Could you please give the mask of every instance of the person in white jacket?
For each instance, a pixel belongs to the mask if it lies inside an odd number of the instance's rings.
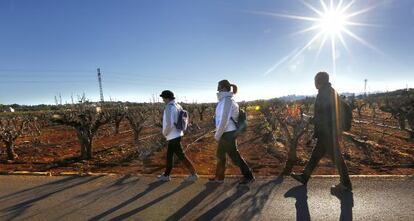
[[[226,165],[226,154],[230,157],[234,164],[239,167],[244,177],[239,184],[247,184],[255,180],[251,170],[245,161],[241,156],[237,148],[236,134],[237,128],[236,124],[239,114],[239,105],[233,100],[233,95],[237,93],[237,86],[231,83],[227,80],[223,80],[218,83],[218,94],[217,92],[218,103],[216,109],[215,117],[216,131],[214,137],[219,142],[217,152],[217,163],[215,177],[209,179],[211,182],[222,183],[224,182]],[[230,91],[232,87],[233,92]]]
[[[168,90],[166,90],[161,93],[160,97],[162,97],[164,102],[166,105],[163,115],[163,122],[162,133],[168,141],[167,156],[166,168],[164,174],[160,175],[158,178],[159,181],[170,181],[170,174],[173,167],[174,157],[174,153],[181,160],[191,173],[184,181],[192,182],[198,179],[198,176],[193,165],[184,152],[181,145],[181,139],[184,134],[183,131],[176,128],[176,124],[178,119],[179,110],[183,108],[177,103],[175,101],[174,93]]]

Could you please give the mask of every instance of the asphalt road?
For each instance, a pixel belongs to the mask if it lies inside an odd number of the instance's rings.
[[[338,182],[338,178],[313,178],[306,187],[289,178],[265,178],[259,179],[248,188],[237,188],[237,179],[231,178],[227,179],[225,184],[219,185],[209,185],[204,177],[194,184],[183,184],[181,178],[176,178],[167,183],[154,182],[155,177],[132,176],[50,177],[40,176],[0,176],[0,220],[146,220],[290,220],[414,220],[414,177],[391,178],[377,177],[352,178],[354,192],[335,196],[330,193],[330,186]]]

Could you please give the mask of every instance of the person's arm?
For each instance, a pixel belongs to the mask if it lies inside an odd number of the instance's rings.
[[[230,113],[231,109],[232,103],[231,99],[225,98],[222,112],[220,122],[215,134],[215,138],[217,141],[220,140],[220,139],[224,132],[227,124],[230,119],[231,115]]]
[[[165,125],[163,129],[163,135],[166,137],[170,134],[173,129],[174,123],[172,120],[172,106],[170,105],[168,105],[165,110]]]
[[[332,131],[332,118],[334,109],[333,109],[331,92],[329,91],[324,91],[324,92],[321,96],[318,114],[318,132],[322,135],[327,135],[331,133]]]

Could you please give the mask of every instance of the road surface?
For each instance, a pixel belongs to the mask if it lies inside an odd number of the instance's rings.
[[[354,192],[335,196],[330,193],[330,186],[338,182],[338,178],[324,178],[316,177],[310,180],[306,188],[290,178],[260,178],[248,188],[237,188],[237,178],[230,178],[222,185],[209,185],[205,177],[192,184],[181,183],[182,178],[174,178],[171,182],[165,183],[154,182],[155,177],[139,176],[94,176],[80,177],[76,176],[62,177],[32,176],[0,176],[0,220],[151,220],[305,220],[414,220],[414,177],[395,177],[391,178],[377,177],[352,177]]]

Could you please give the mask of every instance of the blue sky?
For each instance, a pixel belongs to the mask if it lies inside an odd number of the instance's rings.
[[[375,50],[348,36],[344,37],[348,50],[338,42],[336,49],[336,67],[334,72],[330,44],[325,44],[317,57],[319,40],[294,57],[319,30],[300,34],[294,33],[312,26],[312,22],[271,15],[269,13],[318,17],[318,15],[299,0],[264,0],[260,1],[242,0],[176,1],[129,0],[0,0],[0,103],[6,104],[15,103],[25,104],[54,103],[54,96],[60,93],[65,101],[70,101],[70,96],[85,93],[92,100],[98,100],[99,94],[95,68],[101,67],[105,99],[125,101],[149,101],[153,95],[157,95],[164,89],[174,90],[179,101],[194,102],[215,101],[216,85],[219,80],[226,79],[239,85],[240,91],[237,100],[250,100],[275,97],[291,94],[316,94],[312,79],[317,71],[324,70],[330,72],[333,85],[340,92],[362,92],[364,88],[364,79],[368,79],[368,91],[383,91],[414,86],[414,0],[360,0],[351,6],[350,12],[373,7],[369,11],[353,17],[351,21],[374,24],[368,27],[362,26],[349,27],[350,30],[372,46]],[[319,1],[308,1],[316,8],[321,8]]]

